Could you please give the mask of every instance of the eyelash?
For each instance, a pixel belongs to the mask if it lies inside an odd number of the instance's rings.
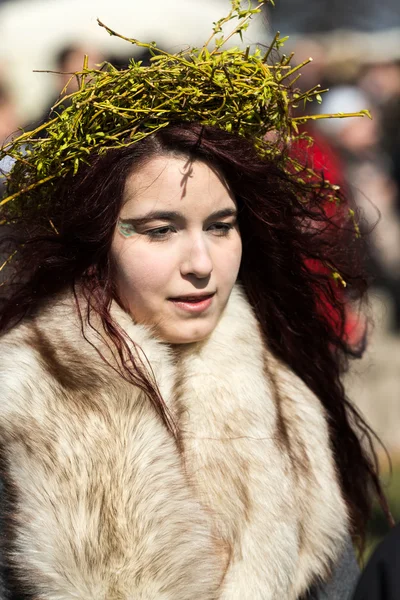
[[[159,240],[165,240],[169,238],[172,233],[176,233],[176,230],[170,226],[165,226],[163,227],[155,228],[144,232],[152,241]],[[234,227],[234,224],[226,223],[214,223],[206,230],[209,231],[211,227],[216,227],[217,225],[218,229],[214,229],[215,235],[219,237],[223,237],[227,236]]]

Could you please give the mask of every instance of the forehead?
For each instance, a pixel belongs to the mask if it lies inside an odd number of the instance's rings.
[[[196,207],[197,210],[215,210],[235,206],[234,198],[220,174],[206,163],[199,160],[192,160],[185,157],[162,156],[149,159],[146,163],[129,175],[124,188],[124,196],[123,213],[148,211],[161,208],[178,210],[184,212]]]

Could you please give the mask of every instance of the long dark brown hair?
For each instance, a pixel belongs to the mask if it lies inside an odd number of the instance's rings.
[[[0,332],[8,329],[24,317],[37,311],[44,301],[67,287],[81,286],[89,307],[99,315],[111,341],[117,349],[124,367],[122,375],[143,388],[168,428],[174,428],[156,386],[129,354],[123,335],[111,318],[109,309],[112,298],[117,298],[110,255],[110,245],[121,207],[126,176],[152,156],[173,153],[205,161],[222,175],[236,198],[239,211],[239,223],[243,244],[243,254],[239,277],[253,307],[268,345],[318,396],[327,414],[331,444],[343,492],[350,511],[354,539],[362,545],[374,490],[385,505],[377,471],[371,431],[345,395],[341,379],[349,358],[360,352],[345,337],[345,302],[363,299],[367,286],[363,265],[363,240],[355,235],[345,203],[335,211],[327,210],[328,200],[322,186],[303,185],[286,173],[277,160],[260,159],[250,142],[222,131],[193,124],[177,124],[164,129],[133,145],[90,157],[87,165],[75,176],[59,182],[50,208],[24,206],[24,217],[14,218],[11,235],[3,238],[0,248],[6,254],[16,252],[1,290],[3,294],[0,318]],[[338,272],[348,285],[346,300],[341,285],[331,275]]]

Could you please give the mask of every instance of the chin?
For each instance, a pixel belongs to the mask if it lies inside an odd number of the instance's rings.
[[[215,327],[216,326],[207,326],[192,328],[187,328],[183,327],[176,331],[170,331],[160,332],[160,337],[166,342],[172,344],[188,344],[193,343],[200,342],[204,340],[211,334]]]

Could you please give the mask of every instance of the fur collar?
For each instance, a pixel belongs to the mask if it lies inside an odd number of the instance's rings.
[[[8,517],[4,548],[11,574],[9,585],[20,591],[30,591],[36,600],[155,600],[296,600],[317,580],[325,580],[341,552],[348,528],[347,512],[337,481],[324,412],[318,399],[288,368],[275,359],[263,343],[254,314],[240,288],[236,287],[217,327],[205,342],[172,347],[157,340],[148,329],[135,324],[116,304],[112,309],[114,318],[136,345],[136,358],[149,364],[162,394],[180,429],[180,444],[173,439],[140,389],[125,382],[112,367],[113,357],[100,335],[86,325],[84,341],[73,298],[68,294],[2,338],[0,345],[1,384],[0,427],[1,461]],[[112,362],[108,366],[100,355]]]

